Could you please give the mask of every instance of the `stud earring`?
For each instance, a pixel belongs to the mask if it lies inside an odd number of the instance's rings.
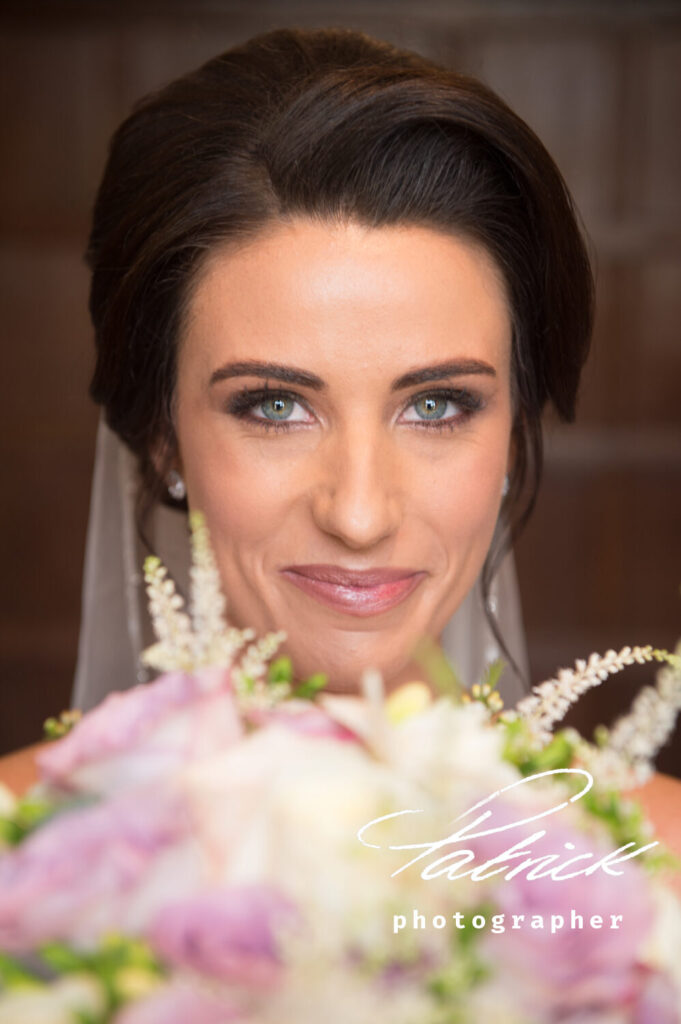
[[[179,472],[175,470],[171,470],[168,474],[167,479],[167,486],[168,492],[173,499],[177,501],[183,500],[186,496],[186,486],[182,477]]]
[[[507,474],[504,479],[502,487],[502,497],[506,497],[509,492],[510,488],[510,482],[508,474]]]

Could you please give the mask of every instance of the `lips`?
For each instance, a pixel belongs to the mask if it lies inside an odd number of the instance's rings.
[[[369,616],[385,611],[401,603],[418,585],[427,574],[421,571],[397,568],[381,568],[362,570],[352,570],[330,565],[297,565],[285,567],[281,571],[283,576],[301,590],[326,605],[356,616]]]

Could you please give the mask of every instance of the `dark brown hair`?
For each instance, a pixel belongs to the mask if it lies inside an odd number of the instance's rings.
[[[514,467],[503,509],[507,529],[496,549],[489,552],[481,577],[486,611],[491,580],[501,557],[526,521],[535,502],[542,466],[541,412],[550,400],[563,420],[573,420],[579,377],[589,348],[594,290],[588,258],[567,188],[551,157],[531,129],[484,84],[356,31],[280,29],[254,37],[141,101],[115,134],[97,198],[87,256],[92,272],[90,309],[96,332],[97,362],[90,394],[105,407],[107,422],[139,458],[146,507],[165,495],[163,476],[154,466],[152,450],[165,449],[169,465],[175,450],[172,416],[176,346],[189,289],[208,251],[227,241],[253,238],[268,224],[297,215],[325,221],[354,219],[370,226],[410,224],[448,231],[481,243],[502,271],[510,300],[513,324],[512,371],[515,398]],[[504,647],[492,615],[491,626]]]

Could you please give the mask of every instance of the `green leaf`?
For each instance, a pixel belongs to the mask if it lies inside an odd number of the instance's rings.
[[[301,699],[314,699],[317,693],[326,686],[328,680],[325,674],[321,673],[316,673],[309,677],[292,690],[292,696]]]
[[[242,678],[242,684],[243,692],[247,694],[254,692],[255,688],[255,680],[252,676],[244,675]]]
[[[17,801],[10,815],[0,816],[0,837],[10,845],[18,845],[35,829],[49,818],[57,809],[56,804],[44,799],[29,795]]]
[[[601,788],[596,784],[584,796],[580,802],[589,814],[601,820],[608,829],[614,841],[618,847],[633,841],[638,846],[646,845],[652,838],[646,831],[646,815],[640,804],[634,799],[611,788]],[[642,864],[653,870],[668,868],[678,871],[680,863],[678,858],[664,847],[660,846],[641,855],[639,859]],[[575,791],[580,788],[581,783],[574,782]]]
[[[56,739],[65,734],[62,732],[60,723],[56,718],[50,717],[44,721],[43,726],[44,739]]]
[[[481,959],[474,943],[459,945],[447,964],[428,978],[427,987],[433,997],[448,1012],[446,1016],[436,1018],[444,1022],[469,1021],[470,1017],[465,1011],[466,1002],[471,990],[487,978],[491,972],[490,967]],[[460,1010],[463,1016],[457,1015]]]
[[[574,746],[562,730],[555,734],[551,741],[542,749],[531,757],[527,766],[523,771],[540,772],[570,767],[574,757]]]
[[[505,737],[504,758],[518,768],[522,775],[526,776],[559,768],[569,768],[574,763],[575,747],[567,729],[559,731],[546,746],[538,750],[533,744],[525,722],[521,718],[503,723]],[[645,830],[645,816],[640,806],[628,796],[613,789],[602,788],[597,782],[580,800],[580,808],[592,817],[598,819],[605,826],[618,847],[633,841],[639,846],[645,845],[650,839]],[[678,867],[679,862],[666,850],[657,848],[653,851],[644,853],[640,858],[641,862],[651,869]],[[576,793],[583,788],[583,777],[576,778],[568,776],[563,781]]]
[[[16,822],[10,817],[0,816],[0,840],[3,844],[14,846],[21,842],[24,836],[24,832],[20,830]]]
[[[269,666],[268,671],[268,681],[271,683],[291,683],[293,678],[293,668],[291,658],[287,655],[282,655],[274,660]]]
[[[4,953],[0,952],[0,989],[4,988],[8,989],[21,988],[41,988],[44,984],[40,979],[26,968],[18,961]]]
[[[121,973],[129,968],[138,968],[160,977],[164,975],[164,968],[154,955],[150,947],[142,940],[111,933],[102,939],[98,948],[87,952],[77,951],[62,943],[54,942],[45,944],[38,951],[44,963],[56,974],[85,973],[96,979],[102,987],[107,1005],[106,1010],[101,1017],[84,1015],[82,1019],[89,1024],[107,1024],[114,1012],[127,1002]]]
[[[73,729],[82,717],[82,712],[77,709],[68,709],[61,712],[58,717],[51,717],[45,720],[43,724],[43,728],[44,738],[48,740],[60,739]]]
[[[472,924],[472,919],[481,914],[488,922],[495,912],[496,908],[494,905],[488,902],[483,902],[467,911],[463,924],[463,928],[456,927],[452,934],[453,942],[459,949],[470,947],[481,939],[483,932],[479,929],[474,928]]]
[[[116,966],[141,968],[151,970],[157,970],[159,965],[157,960],[150,946],[142,939],[130,937],[116,933],[112,933],[101,939],[100,948],[97,954],[99,960],[113,962]]]
[[[495,689],[497,686],[502,673],[507,663],[503,659],[499,658],[492,662],[488,665],[482,680],[482,686],[486,685],[490,687],[490,689]]]
[[[109,1009],[100,1014],[94,1013],[87,1010],[73,1010],[74,1019],[77,1024],[109,1024],[111,1019]]]
[[[61,974],[88,969],[92,957],[75,951],[64,944],[53,942],[41,946],[39,951],[43,961],[57,973]]]
[[[521,718],[502,724],[506,734],[506,739],[503,755],[504,759],[515,765],[524,776],[550,770],[570,767],[573,761],[575,748],[566,730],[556,733],[545,747],[537,750],[532,741],[526,724]]]

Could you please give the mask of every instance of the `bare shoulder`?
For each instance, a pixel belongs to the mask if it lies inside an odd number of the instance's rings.
[[[39,743],[4,756],[0,757],[0,782],[18,795],[22,794],[27,788],[37,781],[38,776],[35,761],[36,754],[45,747],[46,743]]]
[[[654,827],[658,838],[681,858],[681,781],[657,772],[647,784],[631,792],[631,796],[640,802]]]

